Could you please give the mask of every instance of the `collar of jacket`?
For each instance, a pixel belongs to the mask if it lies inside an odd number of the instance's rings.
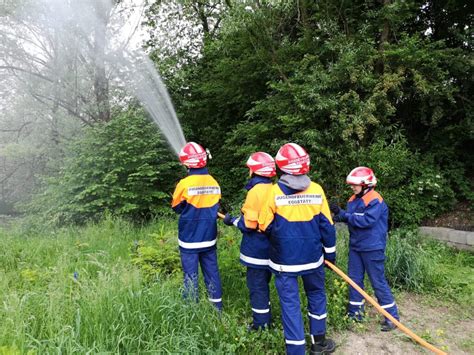
[[[280,178],[278,182],[279,187],[285,195],[291,195],[305,190],[311,185],[311,181],[307,175],[295,175],[283,174]]]
[[[271,183],[271,179],[269,177],[265,177],[257,175],[253,175],[244,188],[248,191],[254,187],[256,185],[261,183],[265,184],[269,184]]]
[[[201,168],[192,168],[188,169],[188,175],[208,175],[208,169],[205,167]]]

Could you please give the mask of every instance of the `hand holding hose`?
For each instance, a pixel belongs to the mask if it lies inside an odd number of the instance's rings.
[[[223,223],[229,226],[233,226],[233,221],[234,223],[235,218],[228,213],[226,214],[225,215],[223,219]]]

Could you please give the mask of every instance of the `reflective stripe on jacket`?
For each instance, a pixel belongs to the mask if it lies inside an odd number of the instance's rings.
[[[189,175],[178,183],[173,195],[172,208],[180,215],[178,227],[178,240],[181,252],[199,252],[215,248],[217,233],[217,215],[221,193],[219,185],[213,177],[209,175],[206,168],[199,169],[189,169]]]
[[[349,199],[344,216],[347,222],[350,233],[350,248],[356,251],[361,251],[384,250],[386,246],[386,242],[388,227],[388,207],[379,193],[373,190],[369,190],[366,194],[359,198],[354,195]]]
[[[313,182],[303,191],[286,195],[278,184],[274,185],[263,208],[259,220],[260,229],[270,234],[270,261],[269,265],[272,271],[298,275],[310,273],[322,265],[324,261],[323,248],[326,248],[328,253],[335,252],[335,230],[324,191],[320,185]]]

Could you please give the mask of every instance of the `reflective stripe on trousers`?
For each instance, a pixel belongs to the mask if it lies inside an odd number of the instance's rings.
[[[267,269],[263,269],[247,267],[246,276],[247,286],[249,290],[250,302],[252,310],[253,322],[254,327],[258,328],[268,326],[271,322],[270,296],[269,285],[271,277],[271,272]]]
[[[303,317],[301,313],[298,283],[298,276],[292,275],[292,276],[277,274],[275,276],[275,285],[279,295],[287,354],[305,354],[305,335]],[[326,333],[326,298],[324,284],[324,268],[320,267],[310,274],[300,276],[303,280],[304,287],[308,302],[308,307],[310,330],[310,334],[317,335],[321,335]]]
[[[201,269],[203,273],[204,280],[208,293],[209,301],[211,301],[216,308],[221,309],[222,307],[222,290],[217,261],[217,253],[216,248],[205,252],[195,253],[180,253],[181,260],[184,276],[184,281],[183,298],[191,298],[198,302],[198,266],[201,265]]]
[[[366,252],[359,252],[349,249],[348,276],[360,287],[364,290],[364,274],[367,273],[376,297],[379,304],[391,314],[394,318],[399,319],[398,310],[396,306],[395,301],[387,281],[385,277],[384,268],[385,255],[383,250],[370,251]],[[350,316],[354,316],[363,313],[364,309],[364,299],[354,288],[349,287],[349,303],[348,312]]]

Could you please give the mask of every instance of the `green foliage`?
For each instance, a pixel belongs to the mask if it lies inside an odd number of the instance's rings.
[[[445,281],[437,269],[437,264],[430,250],[423,247],[419,234],[416,231],[404,230],[396,231],[391,233],[388,241],[386,253],[387,257],[386,264],[386,276],[390,283],[407,290],[420,292],[421,291],[428,291],[439,286]]]
[[[379,186],[391,207],[394,226],[414,224],[450,208],[456,199],[472,199],[472,153],[468,147],[472,145],[472,80],[472,41],[464,26],[471,21],[462,14],[465,3],[461,1],[441,3],[412,1],[384,3],[361,1],[344,2],[342,15],[340,5],[331,1],[301,2],[269,2],[250,8],[245,4],[235,4],[222,19],[221,29],[216,36],[205,41],[201,57],[178,71],[179,82],[169,79],[178,110],[190,138],[210,147],[215,159],[209,165],[223,188],[224,199],[234,202],[242,198],[240,191],[246,180],[245,161],[250,153],[261,149],[274,155],[281,144],[292,141],[303,145],[311,155],[313,168],[312,177],[322,184],[330,197],[346,199],[348,190],[344,185],[345,175],[356,166],[367,164],[381,177]],[[423,194],[418,193],[418,181],[433,182],[437,175],[441,176],[442,188],[424,185]],[[388,29],[385,43],[380,43],[381,33]]]
[[[109,216],[97,223],[90,223],[82,227],[51,228],[40,232],[22,229],[0,230],[0,238],[5,246],[0,251],[0,296],[2,300],[0,329],[1,351],[23,353],[154,353],[158,352],[181,353],[195,353],[208,352],[210,348],[217,353],[280,353],[284,348],[278,296],[272,281],[271,298],[274,328],[267,332],[248,333],[246,328],[252,317],[245,280],[245,268],[238,263],[240,235],[239,231],[227,228],[219,230],[218,252],[220,272],[222,277],[224,310],[220,317],[209,303],[201,283],[199,303],[184,302],[181,297],[182,277],[180,271],[150,277],[150,269],[134,262],[137,253],[130,254],[130,245],[139,240],[142,247],[149,246],[158,250],[163,242],[175,253],[177,229],[176,222],[168,219],[151,223],[146,226],[138,226],[119,218]],[[393,287],[404,290],[410,289],[442,296],[443,302],[448,297],[460,302],[462,307],[472,308],[472,294],[474,259],[472,254],[455,251],[436,242],[425,241],[412,232],[401,230],[392,234],[387,252],[387,274]],[[326,285],[328,300],[328,332],[346,329],[349,323],[345,316],[347,300],[347,286],[334,274],[327,269]],[[338,232],[337,265],[346,271],[348,232]],[[301,286],[302,313],[306,315],[306,300]]]
[[[140,269],[144,275],[145,279],[149,282],[156,281],[159,276],[165,276],[172,275],[181,270],[181,266],[177,242],[176,238],[171,238],[163,233],[164,231],[164,224],[160,232],[161,233],[152,233],[150,236],[154,242],[151,246],[145,245],[144,240],[136,241],[135,240],[131,248],[131,257],[132,263]]]
[[[48,221],[58,223],[83,222],[89,219],[98,219],[106,210],[115,215],[131,217],[136,220],[147,219],[162,211],[169,213],[168,206],[171,192],[181,170],[175,158],[167,148],[156,128],[144,115],[142,111],[132,109],[128,111],[117,113],[110,122],[87,128],[82,136],[70,144],[64,163],[57,176],[46,179],[44,191],[38,195],[30,207],[42,213]]]
[[[424,218],[432,217],[450,209],[456,201],[453,190],[435,163],[427,157],[421,157],[419,153],[412,153],[408,147],[406,139],[402,137],[387,144],[381,140],[377,141],[362,152],[364,158],[360,159],[361,164],[372,167],[376,172],[380,192],[390,208],[390,218],[395,225],[418,225]]]

